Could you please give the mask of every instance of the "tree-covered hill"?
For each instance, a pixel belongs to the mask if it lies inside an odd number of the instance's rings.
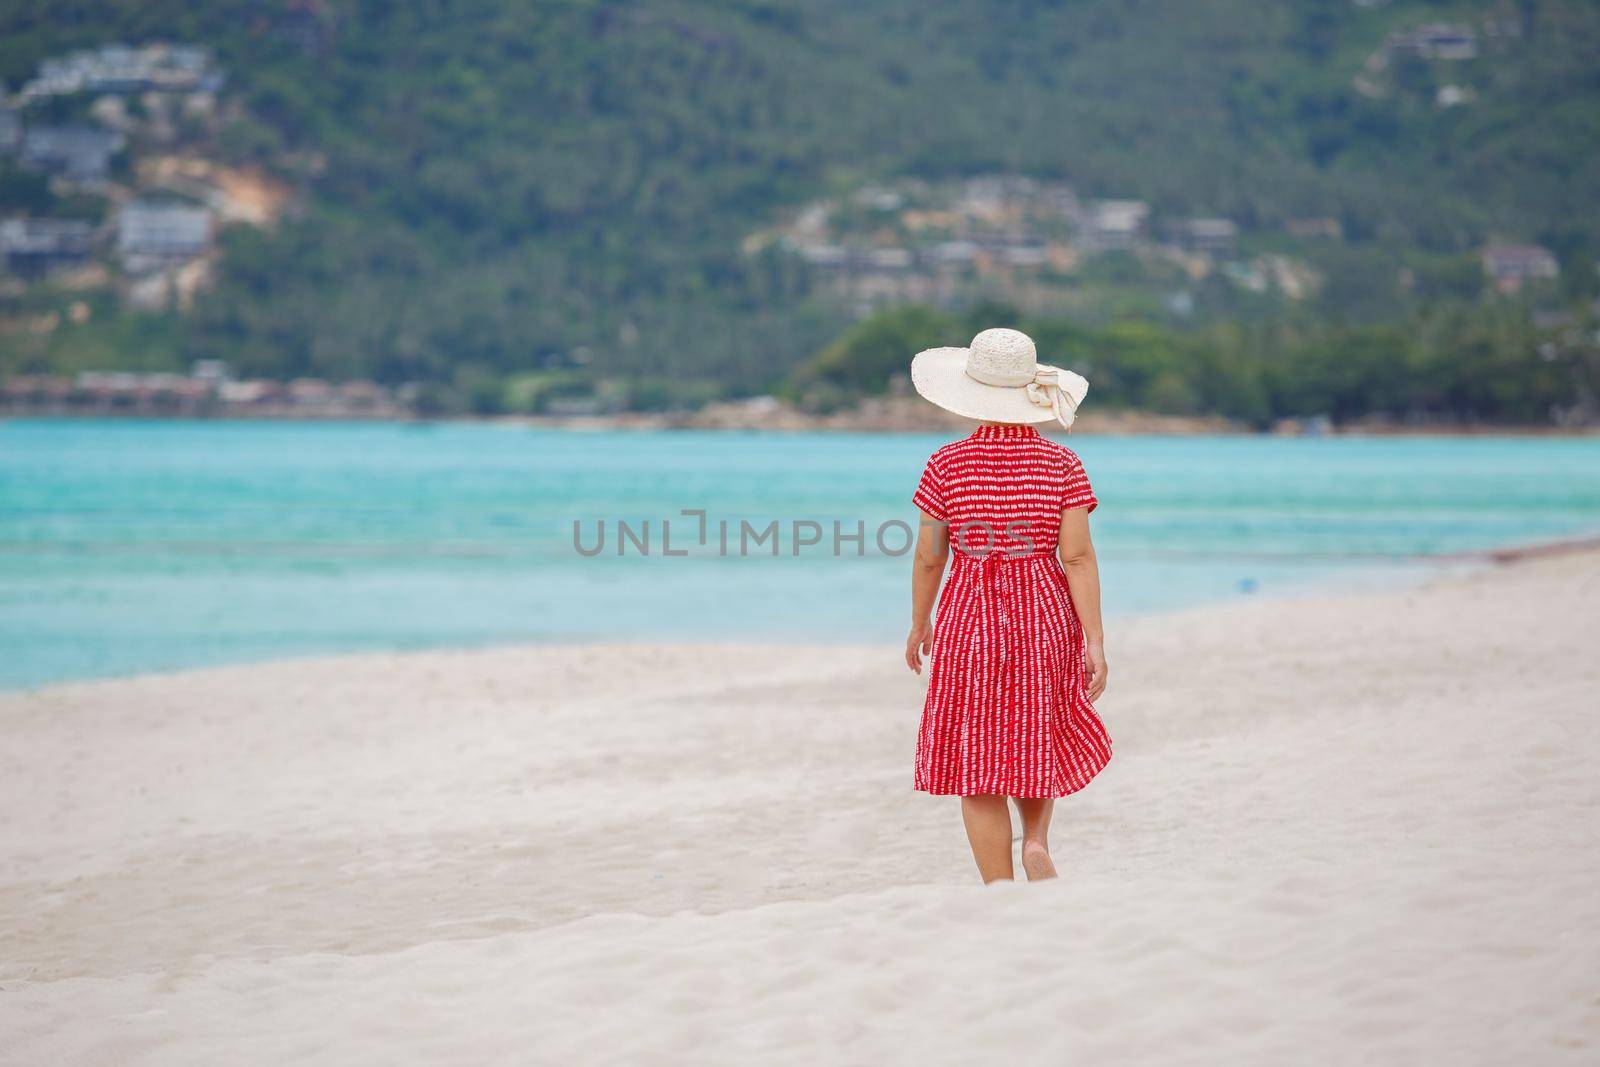
[[[1475,251],[1490,239],[1543,243],[1561,256],[1567,300],[1593,296],[1600,225],[1600,6],[1578,0],[1356,3],[1345,0],[985,0],[936,4],[918,0],[565,0],[249,0],[75,0],[37,5],[8,0],[0,17],[0,80],[15,88],[50,54],[112,40],[176,39],[214,48],[241,110],[220,138],[220,152],[279,171],[300,190],[301,211],[272,230],[230,229],[217,283],[187,316],[144,326],[113,315],[67,330],[27,359],[70,363],[72,346],[143,336],[151,359],[227,358],[241,373],[470,382],[548,367],[706,391],[764,389],[835,337],[847,322],[791,256],[742,253],[740,239],[802,201],[874,180],[1005,172],[1068,181],[1085,196],[1141,197],[1159,213],[1226,215],[1250,234],[1272,235],[1307,215],[1337,218],[1345,238],[1322,263],[1330,282],[1308,313],[1327,320],[1397,317],[1429,297],[1428,278],[1474,276]],[[1373,64],[1389,35],[1436,21],[1472,26],[1481,44],[1475,57],[1447,62],[1408,54]],[[1425,283],[1408,292],[1391,280],[1411,264]],[[1466,102],[1441,106],[1446,83]]]

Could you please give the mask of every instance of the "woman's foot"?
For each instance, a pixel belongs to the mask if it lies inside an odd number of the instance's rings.
[[[1022,847],[1022,865],[1029,881],[1049,879],[1057,877],[1057,872],[1046,845],[1041,842],[1024,840]]]

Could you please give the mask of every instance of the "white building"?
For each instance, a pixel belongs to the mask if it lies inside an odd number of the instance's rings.
[[[1239,232],[1237,224],[1226,218],[1208,218],[1203,217],[1184,220],[1175,227],[1174,234],[1180,246],[1187,251],[1209,255],[1228,255],[1234,252]]]
[[[133,273],[147,272],[181,264],[204,254],[210,247],[212,236],[212,218],[208,210],[183,204],[142,201],[134,201],[121,208],[117,219],[118,249],[124,268]]]
[[[119,133],[81,124],[58,126],[37,126],[28,128],[22,136],[21,157],[26,163],[74,181],[99,182],[108,176],[111,158],[125,145],[125,138]]]
[[[222,76],[212,65],[210,53],[204,48],[156,42],[136,47],[119,44],[108,44],[96,50],[84,50],[45,60],[39,66],[37,76],[23,86],[21,94],[25,99],[79,93],[132,93],[154,90],[176,92],[215,91],[222,86]]]
[[[0,256],[9,270],[22,276],[37,277],[59,268],[81,264],[87,260],[92,248],[93,232],[90,223],[80,220],[45,218],[16,218],[0,221]]]
[[[1143,238],[1150,213],[1149,205],[1139,200],[1101,200],[1094,203],[1081,221],[1079,237],[1081,243],[1089,250],[1100,251],[1131,248]]]
[[[1483,260],[1485,272],[1499,291],[1514,294],[1527,282],[1554,279],[1560,275],[1559,262],[1549,250],[1540,246],[1495,245],[1484,249]]]

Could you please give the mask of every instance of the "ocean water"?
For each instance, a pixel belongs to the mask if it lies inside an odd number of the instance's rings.
[[[17,420],[0,424],[0,687],[338,651],[610,639],[814,641],[900,641],[908,615],[904,521],[916,518],[908,499],[927,455],[950,435],[557,432],[504,426]],[[1600,439],[1515,438],[1289,439],[1258,437],[1073,438],[1102,504],[1092,517],[1110,618],[1238,597],[1411,580],[1453,552],[1600,532]],[[761,532],[776,520],[778,538],[739,552],[741,522]],[[833,522],[865,542],[833,541]],[[664,555],[662,520],[670,522],[672,555]],[[632,532],[618,555],[619,521]]]

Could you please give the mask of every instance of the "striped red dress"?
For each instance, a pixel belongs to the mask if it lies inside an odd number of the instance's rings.
[[[919,732],[914,788],[936,794],[1058,797],[1081,790],[1110,760],[1110,739],[1086,692],[1085,639],[1056,550],[1062,511],[1098,505],[1078,456],[1025,425],[983,426],[968,437],[938,449],[929,460],[913,498],[919,508],[949,525],[953,560],[940,597],[933,633],[929,684]]]

